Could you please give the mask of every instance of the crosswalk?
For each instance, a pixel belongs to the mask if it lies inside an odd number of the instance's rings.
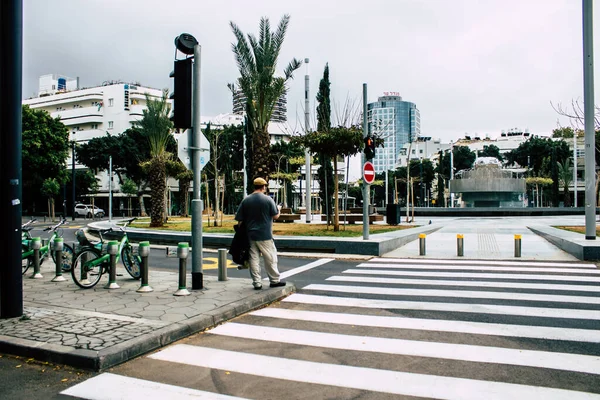
[[[62,394],[89,399],[111,399],[106,389],[127,391],[127,398],[287,399],[326,398],[395,399],[400,398],[477,399],[600,399],[600,271],[594,264],[541,262],[411,259],[384,259],[378,258],[349,268],[319,283],[310,284],[278,303],[255,311],[218,326],[192,339],[168,347],[137,361],[141,367],[131,366],[98,376],[66,390]],[[182,382],[181,376],[195,376],[191,381]]]

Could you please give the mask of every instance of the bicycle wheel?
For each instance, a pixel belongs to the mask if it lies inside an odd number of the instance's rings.
[[[64,272],[68,272],[71,270],[74,256],[74,252],[72,247],[71,246],[67,244],[63,244],[62,259],[62,271]],[[53,262],[56,264],[56,258],[54,250],[51,254]]]
[[[120,256],[124,266],[128,273],[135,279],[140,279],[141,275],[141,260],[139,256],[134,253],[133,248],[130,244],[126,244],[121,251],[121,255]]]
[[[22,275],[24,275],[29,268],[33,265],[33,261],[32,257],[25,257],[27,258],[22,258]],[[28,245],[22,245],[22,253],[26,253],[29,249]]]
[[[90,288],[96,285],[101,278],[103,271],[103,262],[96,265],[90,265],[91,262],[101,257],[101,253],[95,249],[91,248],[87,248],[79,252],[74,259],[71,270],[71,275],[74,282],[81,288]]]

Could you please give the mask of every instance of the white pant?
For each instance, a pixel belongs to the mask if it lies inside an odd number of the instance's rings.
[[[278,261],[276,248],[272,239],[269,240],[259,241],[250,240],[249,260],[250,264],[250,273],[255,287],[262,285],[261,278],[261,272],[259,262],[259,257],[262,252],[265,269],[271,283],[278,283],[280,276],[277,265]]]

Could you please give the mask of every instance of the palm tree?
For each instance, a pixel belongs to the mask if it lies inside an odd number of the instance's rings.
[[[268,131],[268,126],[276,103],[287,90],[287,82],[293,78],[293,72],[300,67],[301,61],[294,58],[285,68],[283,77],[276,77],[275,72],[279,56],[289,22],[290,16],[286,14],[282,18],[275,32],[271,32],[269,19],[264,17],[260,21],[260,31],[258,39],[252,34],[248,34],[247,38],[235,23],[230,22],[230,26],[238,42],[232,44],[232,48],[240,74],[237,85],[246,98],[246,112],[252,137],[252,147],[251,151],[253,155],[251,170],[252,178],[260,176],[268,180],[270,155],[270,139]],[[236,90],[235,84],[227,84],[231,91],[235,94]]]
[[[164,225],[164,199],[166,188],[166,165],[168,160],[172,157],[171,153],[167,152],[167,144],[170,138],[173,125],[168,116],[170,110],[170,106],[167,100],[167,90],[164,90],[161,99],[153,99],[146,93],[146,98],[147,108],[143,110],[143,116],[141,120],[135,122],[149,142],[150,148],[150,160],[144,164],[147,172],[151,191],[151,209],[150,213],[151,219],[150,227],[159,227]]]
[[[563,163],[557,162],[558,168],[558,172],[559,182],[563,185],[564,203],[564,207],[571,207],[571,198],[569,190],[569,187],[573,180],[573,171],[570,165],[570,160],[568,159]]]

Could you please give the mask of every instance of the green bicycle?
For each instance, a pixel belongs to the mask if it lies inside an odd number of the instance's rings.
[[[107,252],[103,236],[115,230],[112,228],[99,231],[100,241],[92,243],[81,229],[75,234],[81,247],[74,258],[71,270],[72,279],[78,286],[85,289],[94,287],[100,280],[103,274],[109,272],[111,267],[110,262],[110,256]],[[120,240],[117,255],[117,263],[120,259],[128,273],[135,279],[140,279],[141,275],[141,257],[133,252],[133,248],[128,238],[125,227],[138,218],[133,218],[125,221],[124,226],[118,228],[123,234]]]
[[[33,228],[31,225],[37,220],[33,219],[22,225],[22,274],[24,275],[33,265],[34,251],[31,246],[33,239],[30,232]],[[56,262],[55,253],[51,247],[53,244],[55,238],[62,237],[62,229],[58,229],[63,225],[66,224],[67,220],[63,218],[59,223],[54,226],[45,228],[44,232],[52,232],[51,237],[47,239],[46,244],[41,247],[39,251],[40,257],[40,266],[48,257],[49,254],[55,263]],[[65,243],[63,247],[62,258],[62,270],[68,272],[71,268],[74,253],[72,247]]]

